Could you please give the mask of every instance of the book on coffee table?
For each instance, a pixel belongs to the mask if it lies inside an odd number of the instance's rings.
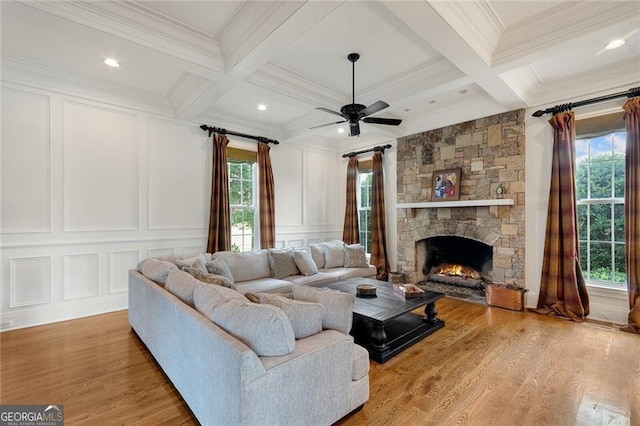
[[[423,290],[416,286],[412,284],[395,284],[394,282],[393,287],[395,292],[407,298],[421,297],[425,294],[424,290]]]

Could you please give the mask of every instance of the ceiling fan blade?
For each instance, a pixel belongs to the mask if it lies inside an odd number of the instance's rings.
[[[345,118],[349,118],[347,117],[345,117],[342,113],[328,109],[329,108],[319,107],[315,108],[315,109],[329,113],[340,116]]]
[[[374,124],[380,124],[398,126],[402,121],[403,120],[399,119],[381,118],[375,117],[367,117],[363,119],[363,122]]]
[[[377,101],[360,112],[359,115],[361,117],[365,117],[369,115],[373,114],[382,110],[389,107],[389,105],[385,102],[381,101]]]
[[[360,129],[358,121],[352,121],[354,122],[350,122],[350,136],[358,136],[360,133]]]
[[[324,124],[311,127],[308,129],[313,129],[327,126],[332,125],[343,123],[347,121],[348,120],[343,120],[341,121],[329,123]]]

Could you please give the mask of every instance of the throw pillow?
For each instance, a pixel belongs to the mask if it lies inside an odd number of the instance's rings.
[[[196,310],[208,318],[210,318],[216,308],[230,300],[235,300],[241,303],[246,303],[248,299],[236,291],[222,286],[202,285],[202,286],[194,290],[193,296],[194,306]]]
[[[269,249],[268,252],[269,265],[271,269],[271,275],[273,278],[280,279],[294,275],[299,275],[299,271],[294,260],[292,249]]]
[[[298,300],[322,304],[325,308],[325,314],[322,321],[322,325],[324,329],[333,329],[341,332],[345,334],[349,334],[352,324],[353,319],[352,310],[355,299],[353,295],[343,292],[317,289],[301,285],[292,286],[294,300]]]
[[[309,247],[313,259],[318,269],[324,268],[325,266],[325,256],[323,247],[319,244],[310,244]]]
[[[167,261],[159,260],[153,258],[149,258],[140,262],[137,266],[138,271],[145,276],[150,279],[160,284],[165,285],[168,275],[172,270],[177,269],[176,265],[172,263]]]
[[[333,242],[322,243],[325,255],[325,264],[324,268],[329,269],[329,268],[342,267],[344,266],[344,248],[343,250],[344,243],[341,241],[331,241]]]
[[[254,293],[248,292],[243,294],[246,298],[250,301],[254,303],[266,303],[266,300],[271,297],[278,296],[290,299],[294,299],[292,293]]]
[[[198,288],[205,285],[204,284],[185,272],[178,269],[174,269],[169,274],[165,285],[165,289],[174,295],[187,305],[194,307],[194,291]]]
[[[267,298],[265,303],[278,307],[283,310],[290,322],[294,333],[295,339],[301,339],[322,332],[322,321],[325,314],[325,310],[324,306],[318,303],[314,303],[294,300],[275,295]]]
[[[234,283],[234,279],[230,269],[223,259],[215,258],[207,262],[206,263],[206,267],[208,272],[212,274],[221,275],[228,279],[232,283]]]
[[[363,246],[359,244],[353,244],[349,245],[345,244],[344,247],[344,266],[350,268],[366,268],[369,266],[367,260],[365,251]]]
[[[197,260],[201,260],[204,264],[207,261],[204,253],[202,253],[197,256],[193,257],[180,259],[176,259],[175,264],[180,268],[188,267],[192,267]]]
[[[210,318],[214,323],[247,345],[259,356],[279,356],[289,354],[295,350],[295,336],[291,324],[283,311],[275,306],[264,304],[255,304],[247,301],[243,303],[236,300],[230,300],[214,308]]]
[[[305,276],[310,276],[316,274],[318,271],[317,265],[313,259],[311,253],[309,249],[304,248],[302,249],[293,249],[293,255],[294,261],[301,274]]]
[[[219,285],[225,287],[235,290],[235,286],[233,282],[229,281],[229,279],[221,275],[214,274],[210,274],[207,272],[202,272],[202,270],[198,268],[191,267],[189,268],[183,268],[183,272],[184,271],[188,273],[198,280],[207,284]]]

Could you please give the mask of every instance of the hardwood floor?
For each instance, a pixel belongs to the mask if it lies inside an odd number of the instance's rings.
[[[530,313],[513,312],[448,298],[438,302],[439,317],[446,321],[446,327],[382,365],[371,362],[370,400],[362,410],[340,421],[343,425],[640,425],[640,336],[593,324],[578,324]],[[0,337],[0,403],[5,404],[64,404],[66,424],[186,425],[197,424],[196,419],[128,325],[126,310],[67,322],[2,333]]]

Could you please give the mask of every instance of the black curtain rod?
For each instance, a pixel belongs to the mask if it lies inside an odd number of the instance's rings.
[[[360,154],[371,152],[380,152],[384,155],[384,150],[392,147],[392,145],[388,144],[387,145],[377,146],[373,148],[366,150],[356,152],[352,152],[345,154],[342,155],[342,158],[350,158],[356,156]]]
[[[561,112],[569,111],[576,107],[597,103],[626,96],[629,98],[640,96],[640,86],[638,87],[632,88],[627,91],[585,100],[573,103],[569,103],[557,105],[551,108],[548,108],[544,110],[538,110],[531,115],[535,117],[540,117],[545,114],[557,114]]]
[[[255,140],[262,143],[272,143],[278,146],[279,142],[277,140],[269,139],[265,137],[245,134],[227,130],[227,129],[208,126],[209,125],[201,125],[200,128],[208,132],[210,138],[213,132],[223,135],[227,134],[241,137]]]

